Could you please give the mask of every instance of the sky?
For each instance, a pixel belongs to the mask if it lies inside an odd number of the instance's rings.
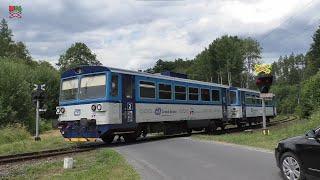
[[[279,56],[289,55],[293,52],[297,54],[306,52],[312,40],[313,33],[320,26],[320,0],[196,0],[108,0],[53,0],[1,0],[0,5],[0,18],[6,18],[14,35],[14,40],[24,42],[33,58],[39,60],[47,60],[53,64],[57,63],[60,55],[75,42],[84,42],[96,54],[98,59],[103,65],[134,70],[143,69],[153,66],[158,59],[173,60],[178,58],[187,59],[192,59],[215,39],[223,35],[236,35],[242,37],[252,37],[259,41],[262,48],[262,59],[266,64],[277,60]],[[22,18],[9,18],[9,5],[17,5],[22,7]]]

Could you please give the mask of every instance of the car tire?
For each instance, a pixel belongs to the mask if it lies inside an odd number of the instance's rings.
[[[283,179],[287,180],[291,180],[290,177],[290,176],[294,176],[294,180],[306,180],[304,171],[302,167],[302,164],[299,158],[294,154],[290,152],[287,152],[283,154],[280,159],[280,168]],[[299,173],[297,173],[298,171]],[[299,174],[299,176],[297,175]]]

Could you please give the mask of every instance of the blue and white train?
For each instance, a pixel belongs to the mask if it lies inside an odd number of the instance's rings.
[[[84,66],[73,69],[71,69],[63,73],[61,79],[61,87],[59,105],[56,109],[56,113],[59,114],[59,128],[66,141],[95,141],[99,138],[106,142],[112,142],[116,134],[123,137],[127,141],[133,141],[140,136],[146,136],[147,133],[162,132],[166,135],[181,133],[187,133],[191,134],[192,130],[204,130],[209,133],[213,132],[219,127],[223,129],[227,124],[234,124],[241,127],[249,123],[258,123],[262,118],[261,100],[259,98],[259,92],[247,89],[226,86],[218,84],[187,79],[185,75],[176,73],[168,72],[161,74],[151,74],[101,66]],[[268,119],[277,115],[273,100],[266,101],[266,114]]]

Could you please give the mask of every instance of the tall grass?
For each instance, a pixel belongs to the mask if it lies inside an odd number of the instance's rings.
[[[13,125],[15,126],[11,126],[5,127],[0,129],[0,145],[5,144],[11,143],[28,139],[29,137],[30,139],[30,134],[26,129],[26,128],[20,125]]]

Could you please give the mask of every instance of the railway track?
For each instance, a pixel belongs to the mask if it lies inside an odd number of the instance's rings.
[[[24,161],[43,158],[50,157],[67,154],[84,152],[94,150],[98,148],[105,147],[116,146],[120,144],[117,142],[112,145],[107,145],[103,143],[95,143],[91,144],[79,145],[75,147],[57,149],[42,151],[17,154],[10,155],[0,156],[0,165],[5,164]],[[232,133],[236,132],[240,132],[244,130],[245,129],[256,129],[261,128],[262,124],[260,123],[258,124],[252,125],[251,127],[247,127],[239,129],[240,128],[228,128],[224,130],[220,130],[215,132],[214,134]],[[269,122],[266,126],[272,126],[285,123],[296,120],[298,118],[295,116],[288,116],[284,118],[276,121]],[[165,136],[160,136],[156,137],[152,137],[146,138],[141,141],[137,143],[141,142],[152,141],[167,138],[169,138]],[[197,133],[193,133],[196,134],[202,134],[205,132],[199,132]],[[170,136],[173,137],[178,137],[182,135],[173,135],[175,136]]]
[[[218,135],[228,133],[232,133],[241,132],[245,130],[252,129],[257,129],[262,128],[262,123],[258,123],[250,126],[246,126],[242,128],[235,127],[229,128],[224,129],[226,130],[217,130],[212,134],[214,135]],[[285,123],[293,121],[299,118],[296,116],[287,116],[282,119],[276,121],[272,121],[268,123],[267,122],[267,127],[269,127]],[[200,132],[200,134],[204,134],[204,132]]]
[[[292,121],[296,120],[299,118],[296,116],[288,116],[283,119],[275,121],[269,122],[267,126],[273,126],[274,125],[286,123]]]
[[[55,149],[51,150],[42,151],[25,153],[9,155],[0,156],[0,165],[2,164],[6,164],[16,162],[29,160],[36,159],[44,158],[49,157],[66,154],[83,152],[90,151],[96,149],[100,144],[97,145],[83,146],[68,148]]]

